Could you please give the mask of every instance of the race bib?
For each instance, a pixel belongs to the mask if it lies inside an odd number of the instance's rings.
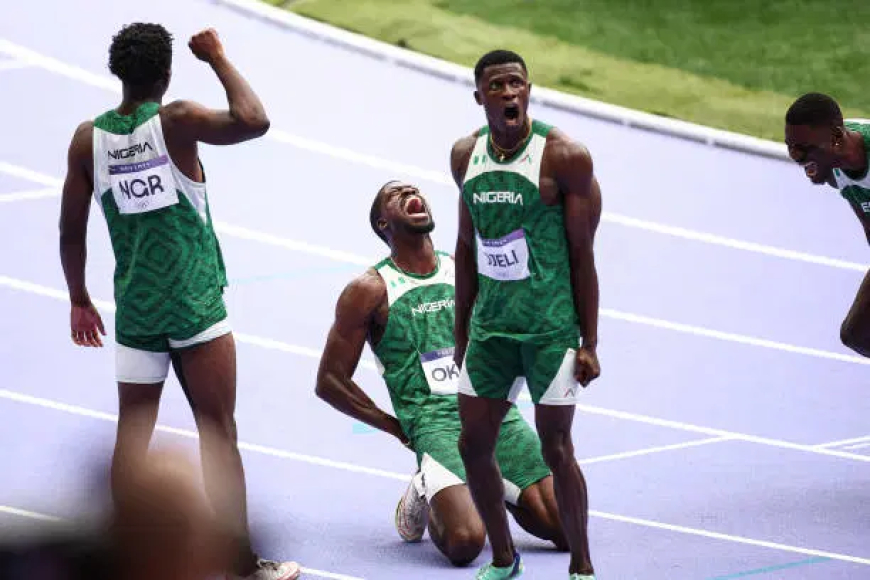
[[[453,395],[458,393],[458,383],[459,371],[453,359],[455,348],[451,347],[421,354],[420,359],[431,393],[441,395]]]
[[[513,281],[528,278],[530,274],[528,264],[529,252],[523,229],[518,229],[502,238],[491,240],[478,237],[478,272],[490,278],[502,281]]]
[[[114,198],[121,214],[134,214],[152,211],[173,205],[178,204],[178,196],[168,157],[164,155],[147,161],[109,166],[109,176]]]

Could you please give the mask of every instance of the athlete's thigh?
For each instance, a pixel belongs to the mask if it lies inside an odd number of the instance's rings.
[[[502,426],[496,447],[496,456],[505,484],[505,497],[509,504],[519,505],[522,493],[527,489],[551,474],[550,470],[543,458],[540,441],[536,432],[513,406]]]
[[[523,370],[533,403],[551,405],[576,405],[579,385],[574,375],[576,351],[579,346],[579,337],[568,333],[565,336],[552,339],[545,343],[529,343],[523,345],[522,354]]]
[[[469,341],[459,378],[459,393],[472,397],[489,399],[514,400],[521,385],[518,379],[522,374],[520,343],[507,337],[490,337],[485,339],[474,339]]]
[[[422,489],[418,490],[429,502],[443,490],[453,486],[464,485],[466,481],[466,475],[464,465],[459,452],[458,443],[461,430],[458,424],[452,428],[435,431],[419,433],[415,436],[414,445],[420,471]]]
[[[188,399],[196,412],[217,419],[229,419],[234,413],[236,401],[236,352],[233,334],[229,332],[206,342],[176,350],[176,355],[184,380],[184,385]]]

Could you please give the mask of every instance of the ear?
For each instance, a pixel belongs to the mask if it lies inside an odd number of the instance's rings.
[[[483,102],[480,94],[478,90],[474,90],[474,97],[477,104],[482,106]]]
[[[383,230],[384,229],[386,228],[388,224],[387,223],[383,218],[379,218],[377,222],[378,227]]]
[[[832,143],[834,150],[839,151],[845,146],[845,131],[844,127],[834,127],[832,131]]]

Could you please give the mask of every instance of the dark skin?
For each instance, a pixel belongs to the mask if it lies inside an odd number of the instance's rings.
[[[410,449],[410,443],[397,418],[380,409],[353,379],[364,345],[376,346],[383,336],[389,315],[387,288],[377,271],[369,270],[347,285],[338,300],[334,322],[329,332],[318,371],[316,393],[323,400],[339,411],[390,435]],[[403,270],[419,274],[430,274],[437,266],[438,260],[427,230],[432,218],[428,205],[413,185],[392,181],[381,192],[381,214],[378,224],[388,241],[393,261]],[[459,485],[443,489],[430,500],[429,534],[438,549],[456,566],[466,565],[478,556],[484,546],[486,532],[467,487]],[[531,533],[564,548],[565,542],[558,518],[550,476],[524,490],[520,497],[519,505],[510,507],[518,523]],[[422,199],[423,212],[404,210],[411,196]]]
[[[235,344],[231,333],[207,343],[173,353],[173,365],[191,404],[198,426],[208,423],[218,428],[201,431],[200,441],[205,484],[213,505],[230,520],[240,538],[248,537],[244,472],[237,446],[234,414],[236,395]],[[227,110],[211,110],[193,101],[181,100],[160,106],[159,113],[165,140],[172,161],[191,181],[204,182],[204,176],[199,161],[198,142],[227,146],[262,136],[269,129],[269,120],[258,97],[228,59],[216,32],[211,28],[192,36],[188,47],[198,59],[210,65],[225,89],[229,105]],[[85,282],[87,225],[93,189],[93,122],[87,121],[77,127],[69,148],[67,173],[63,188],[60,222],[60,254],[71,303],[71,337],[76,346],[103,347],[100,335],[106,335],[101,318],[91,301]],[[120,382],[119,387],[119,416],[115,455],[112,466],[113,482],[118,481],[128,461],[138,461],[146,454],[157,416],[163,383],[146,385]],[[123,99],[116,111],[123,115],[130,114],[146,102],[162,103],[172,72],[167,70],[163,79],[148,87],[123,86]],[[251,550],[238,565],[239,574],[246,576],[255,570],[256,558]]]
[[[808,179],[815,185],[827,184],[836,189],[834,174],[835,168],[856,179],[866,175],[868,168],[868,153],[862,135],[843,126],[842,119],[838,120],[829,126],[785,125],[785,140],[791,159],[803,167]],[[842,343],[862,356],[870,357],[870,272],[862,282],[850,309],[841,325],[840,335]],[[856,203],[850,201],[850,206],[861,224],[866,238],[870,245],[870,216]]]
[[[573,298],[582,334],[582,343],[575,356],[575,378],[584,388],[600,375],[600,368],[596,353],[599,297],[593,245],[601,212],[601,195],[589,151],[556,128],[548,134],[541,168],[540,193],[543,203],[550,206],[561,204],[564,210],[565,235],[568,242]],[[492,547],[494,566],[505,567],[513,561],[514,548],[503,504],[504,491],[500,472],[494,458],[495,445],[502,421],[512,404],[506,401],[459,395],[463,432],[460,443],[472,495],[485,523]],[[588,506],[585,480],[575,459],[571,434],[575,406],[536,405],[536,426],[541,440],[544,457],[554,474],[554,486],[560,518],[571,553],[570,573],[593,574],[587,534]],[[475,92],[475,99],[484,109],[497,148],[509,153],[517,150],[528,133],[531,121],[527,115],[531,85],[521,64],[511,63],[486,67]],[[477,290],[474,224],[465,203],[459,199],[459,231],[456,248],[456,363],[461,364],[467,347],[469,322]],[[478,131],[455,142],[451,154],[451,170],[457,186],[461,189]]]

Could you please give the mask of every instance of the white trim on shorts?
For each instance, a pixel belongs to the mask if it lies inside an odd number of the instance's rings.
[[[576,349],[568,348],[557,372],[538,404],[555,406],[576,405],[579,401],[579,383],[574,376]],[[471,382],[464,359],[458,381],[458,392],[471,397],[479,397]],[[509,390],[507,401],[515,403],[525,384],[525,377],[517,377]]]
[[[418,493],[426,499],[428,503],[441,491],[449,487],[466,484],[462,479],[445,467],[427,453],[424,453],[418,473],[414,477],[413,482]],[[505,501],[513,505],[518,505],[522,491],[519,487],[503,478],[505,493]]]
[[[169,352],[155,352],[136,349],[120,344],[116,344],[115,354],[116,362],[116,380],[120,382],[138,384],[160,384],[166,381],[171,361]],[[182,340],[168,340],[171,349],[184,348],[211,341],[232,331],[229,322],[226,318],[188,339]]]

